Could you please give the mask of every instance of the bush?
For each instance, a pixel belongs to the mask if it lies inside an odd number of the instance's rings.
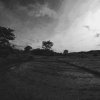
[[[32,54],[36,55],[47,56],[52,56],[56,53],[52,50],[44,49],[34,49],[33,51],[32,49]]]

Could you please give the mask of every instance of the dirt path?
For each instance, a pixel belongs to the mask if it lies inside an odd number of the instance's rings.
[[[58,60],[58,62],[65,63],[66,64],[70,64],[68,65],[73,66],[80,69],[80,70],[84,70],[84,71],[94,75],[95,76],[100,78],[100,72],[94,69],[88,68],[85,66],[74,64],[73,62],[69,62],[60,60]]]

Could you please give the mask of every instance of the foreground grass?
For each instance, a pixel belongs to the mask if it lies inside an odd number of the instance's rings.
[[[93,63],[94,60],[94,66],[97,60],[89,59],[77,59],[62,57],[45,57],[35,56],[33,60],[29,61],[24,61],[21,63],[17,64],[13,64],[11,68],[1,77],[0,82],[0,96],[1,100],[99,100],[100,98],[100,81],[99,77],[94,76],[93,74],[85,71],[79,68],[74,67],[67,63],[61,62],[58,60],[62,60],[67,62],[71,62],[75,64],[82,65],[84,64],[85,65],[87,64],[88,68],[89,63]],[[98,62],[98,67],[99,65],[99,60]],[[95,67],[91,67],[92,69]],[[86,62],[87,60],[88,62],[88,63]]]

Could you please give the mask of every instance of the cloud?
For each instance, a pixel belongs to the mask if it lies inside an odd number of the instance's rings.
[[[0,1],[5,8],[6,9],[11,11],[9,12],[12,12],[15,16],[17,18],[21,20],[27,21],[25,20],[29,19],[30,21],[30,18],[34,18],[35,16],[35,18],[46,17],[53,19],[54,17],[54,19],[58,18],[59,14],[58,16],[58,9],[59,9],[61,4],[61,0],[54,0],[56,1],[50,0],[8,0],[10,1],[4,0],[0,0]],[[0,8],[2,7],[0,4]]]
[[[34,4],[39,4],[43,5],[47,3],[50,4],[48,5],[54,9],[59,9],[59,8],[61,4],[64,0],[0,0],[0,2],[2,2],[7,8],[11,8],[11,9],[16,7],[16,5],[27,6],[31,4],[36,5]]]
[[[42,17],[47,16],[51,18],[57,18],[58,17],[57,12],[50,8],[49,8],[48,4],[42,5],[38,4],[34,6],[33,4],[33,10],[31,10],[28,14],[29,16]],[[34,9],[35,7],[35,11]]]
[[[34,4],[38,3],[43,4],[45,0],[8,0],[10,1],[6,0],[0,0],[7,8],[15,8],[16,5],[19,5],[26,6],[30,4]]]

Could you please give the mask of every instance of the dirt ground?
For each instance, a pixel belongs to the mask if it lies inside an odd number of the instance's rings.
[[[93,59],[95,58],[83,58],[78,58],[58,57],[42,57],[36,56],[32,61],[24,62],[25,63],[10,65],[12,66],[10,70],[5,74],[1,76],[0,81],[0,100],[100,100],[100,76],[96,77],[94,74],[82,69],[71,65],[65,62],[67,62],[73,63],[80,66],[83,66],[90,69],[99,71],[100,63],[99,58]],[[66,61],[64,62],[61,61]]]

